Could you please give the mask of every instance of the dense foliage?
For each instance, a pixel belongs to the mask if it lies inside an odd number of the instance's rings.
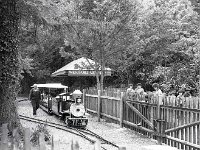
[[[50,74],[71,61],[82,56],[93,59],[104,67],[109,65],[114,71],[113,76],[105,81],[112,80],[108,83],[113,86],[119,86],[122,84],[141,82],[146,89],[154,82],[169,86],[168,88],[178,89],[184,83],[193,88],[197,88],[199,80],[199,68],[200,24],[199,15],[194,8],[190,1],[186,0],[146,0],[142,2],[135,0],[79,0],[75,1],[53,0],[28,0],[24,5],[26,9],[21,14],[25,14],[21,21],[21,46],[23,73],[24,77],[32,79],[32,82],[41,81],[51,81]],[[102,81],[104,77],[100,79],[96,78],[98,82]],[[99,66],[93,66],[97,71]]]

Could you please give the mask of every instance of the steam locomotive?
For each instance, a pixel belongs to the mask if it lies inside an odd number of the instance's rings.
[[[76,90],[72,93],[67,92],[68,87],[61,84],[55,83],[47,84],[37,84],[38,88],[41,89],[42,92],[41,97],[42,95],[42,100],[40,104],[40,107],[46,108],[49,114],[54,114],[60,117],[67,125],[71,127],[84,128],[86,127],[88,123],[88,119],[85,114],[85,110],[83,102],[82,93],[80,90]]]

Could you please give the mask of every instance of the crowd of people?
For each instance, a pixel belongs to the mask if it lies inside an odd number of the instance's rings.
[[[139,83],[137,84],[135,89],[133,88],[133,84],[129,84],[129,86],[126,92],[127,96],[131,99],[131,97],[137,97],[137,99],[144,101],[148,101],[150,97],[162,97],[166,95],[175,96],[176,98],[177,103],[176,101],[176,103],[181,106],[183,103],[185,99],[185,97],[187,97],[191,96],[190,92],[187,90],[185,85],[181,86],[177,93],[176,92],[166,93],[164,92],[166,91],[162,91],[162,86],[158,86],[160,85],[157,83],[153,83],[152,86],[154,90],[153,92],[147,91],[146,93],[145,91],[142,87],[142,85],[143,84]]]
[[[133,88],[133,84],[129,84],[129,87],[126,92],[128,95],[132,94],[136,94],[140,96],[143,96],[144,94],[144,96],[148,94],[147,91],[146,93],[142,87],[142,84],[140,83],[138,83],[136,88],[134,90]],[[161,96],[163,93],[159,87],[159,84],[157,83],[155,83],[151,86],[153,87],[155,91],[153,92],[154,96]]]

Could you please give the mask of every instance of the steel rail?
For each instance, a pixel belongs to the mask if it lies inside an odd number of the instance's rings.
[[[19,115],[20,119],[21,119],[37,123],[42,124],[44,124],[57,129],[65,131],[70,133],[81,137],[87,140],[93,144],[97,141],[93,140],[85,135],[85,134],[95,137],[101,141],[105,143],[101,143],[104,144],[112,145],[114,147],[118,148],[120,147],[116,145],[116,144],[109,141],[105,139],[99,135],[88,129],[79,129],[60,124],[46,121],[39,119],[29,117],[21,115]],[[46,108],[47,109],[46,107],[42,105],[45,108],[40,107],[44,112],[48,113],[48,111],[44,109]],[[102,146],[100,147],[105,150],[107,149]],[[24,101],[26,100],[21,100]],[[19,102],[21,102],[20,100]]]
[[[74,132],[70,130],[67,128],[66,127],[66,126],[59,124],[46,121],[42,120],[29,117],[21,115],[19,115],[19,118],[24,120],[33,122],[35,123],[47,125],[54,128],[68,132],[84,138],[93,144],[96,142],[97,141],[95,141],[91,139],[86,136],[84,136],[76,132]]]
[[[118,146],[114,143],[107,140],[99,135],[88,129],[79,129],[67,126],[64,127],[67,127],[69,129],[75,130],[81,134],[85,136],[83,133],[96,137],[98,139],[99,139],[107,144],[111,145],[117,148],[119,148],[119,146]],[[48,111],[44,109],[45,108],[47,109],[46,107],[42,105],[43,106],[41,107],[40,107],[44,112],[48,113]],[[42,107],[43,107],[45,107],[43,108]]]
[[[23,115],[19,115],[19,117],[20,119],[36,123],[41,124],[47,125],[47,126],[55,128],[61,130],[65,131],[70,133],[81,137],[87,140],[93,144],[97,142],[96,141],[88,137],[84,134],[86,132],[83,132],[83,130],[78,129],[70,127],[69,127],[65,125],[60,124],[46,121],[39,119],[28,117]],[[102,149],[107,150],[107,149],[102,146],[101,147]],[[92,135],[96,137],[98,136]],[[74,131],[71,131],[72,130]],[[75,131],[77,132],[74,132]]]
[[[118,146],[114,143],[107,140],[99,135],[88,129],[83,130],[81,131],[84,132],[84,133],[92,135],[96,137],[101,140],[107,144],[111,145],[118,148],[120,147]],[[80,129],[79,128],[79,130],[80,130]]]

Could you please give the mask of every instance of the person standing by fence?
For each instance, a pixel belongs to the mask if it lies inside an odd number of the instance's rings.
[[[41,94],[39,90],[39,89],[36,84],[34,84],[32,89],[30,91],[29,98],[31,101],[31,102],[33,109],[33,115],[36,115],[36,112],[39,107],[39,105],[41,98]]]
[[[162,92],[160,88],[159,89],[159,84],[158,83],[154,83],[152,86],[155,90],[154,96],[162,96],[163,93]]]
[[[126,92],[129,93],[134,92],[133,88],[133,84],[129,84],[129,87]]]
[[[158,83],[154,83],[152,86],[155,90],[154,95],[158,100],[159,104],[163,104],[163,99],[162,98],[163,94],[160,88],[159,89],[159,84]]]
[[[176,102],[178,106],[183,107],[183,104],[185,100],[185,98],[183,94],[184,94],[184,90],[181,89],[177,92],[179,93],[177,97],[177,101]]]
[[[142,85],[143,84],[139,83],[138,82],[137,87],[135,90],[136,93],[140,95],[143,95],[144,93],[144,88],[143,90]]]
[[[129,84],[129,88],[127,89],[126,93],[129,99],[131,99],[132,96],[135,91],[133,89],[133,84]]]
[[[144,99],[145,93],[143,87],[142,89],[142,84],[140,83],[138,83],[136,88],[135,91],[137,95],[139,101],[145,100]]]

